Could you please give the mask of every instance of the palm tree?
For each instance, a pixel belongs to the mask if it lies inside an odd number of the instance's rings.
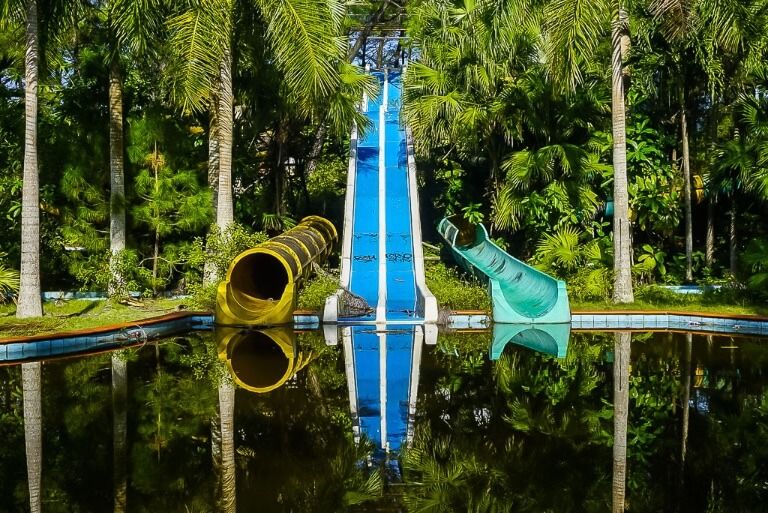
[[[13,2],[6,0],[1,4],[3,17],[6,21],[14,8],[18,11],[24,8],[25,38],[25,133],[22,201],[21,250],[20,284],[16,317],[22,318],[43,316],[40,278],[40,228],[38,150],[37,139],[38,93],[39,60],[40,54],[38,12],[37,0],[26,0],[26,2]]]
[[[237,9],[234,0],[214,0],[210,2],[192,2],[168,21],[170,36],[172,97],[185,110],[200,111],[211,108],[211,101],[218,101],[217,116],[214,125],[218,144],[208,146],[217,150],[213,154],[218,157],[218,189],[216,205],[216,223],[222,234],[234,220],[232,188],[232,156],[234,125],[233,46]],[[345,55],[345,40],[339,36],[344,12],[343,4],[339,2],[317,2],[310,0],[252,0],[265,22],[264,35],[275,62],[284,75],[285,84],[298,110],[312,113],[317,99],[329,96],[340,85],[337,64]],[[247,30],[259,30],[263,27],[248,26]]]
[[[601,37],[605,30],[605,21],[611,19],[612,60],[611,65],[612,89],[612,109],[614,196],[613,240],[614,244],[614,275],[613,300],[617,303],[626,303],[634,301],[631,268],[632,247],[629,214],[629,199],[627,173],[626,134],[625,78],[627,73],[624,66],[629,50],[628,16],[620,0],[603,0],[595,2],[586,2],[578,0],[555,0],[546,5],[544,30],[547,65],[553,78],[562,85],[564,91],[571,91],[583,81],[583,68],[594,59]]]
[[[614,346],[614,436],[613,453],[612,512],[617,513],[623,513],[625,509],[625,494],[627,471],[627,428],[628,422],[630,353],[632,332],[616,332]]]
[[[30,510],[33,513],[39,513],[41,509],[41,482],[42,460],[42,411],[41,388],[41,362],[22,364],[22,383],[25,439]]]
[[[532,66],[535,49],[535,32],[528,31],[535,23],[521,26],[516,23],[517,12],[508,12],[509,7],[502,3],[485,0],[454,2],[439,1],[421,3],[409,10],[409,30],[415,46],[421,49],[420,59],[409,64],[406,71],[403,116],[412,131],[416,151],[423,155],[436,150],[465,157],[480,154],[487,158],[490,178],[488,185],[491,194],[498,179],[502,156],[511,147],[510,142],[518,137],[519,117],[507,110],[511,102],[500,101],[512,96],[510,86],[524,79],[523,73],[526,66]]]
[[[162,0],[153,0],[141,3],[130,0],[107,0],[106,6],[102,6],[107,19],[109,46],[109,141],[110,163],[110,260],[111,278],[109,284],[109,295],[117,293],[122,287],[124,280],[118,262],[119,254],[126,249],[125,181],[124,160],[125,153],[124,142],[123,84],[121,54],[129,48],[135,56],[146,54],[152,41],[158,39],[158,33],[162,26]]]

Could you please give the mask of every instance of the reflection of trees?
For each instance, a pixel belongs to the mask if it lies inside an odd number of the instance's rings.
[[[234,513],[236,509],[236,485],[235,462],[234,424],[235,388],[231,382],[223,380],[218,389],[221,445],[221,475],[220,480],[221,492],[221,511],[228,513]]]
[[[127,361],[119,352],[113,352],[111,358],[113,429],[113,472],[114,506],[115,513],[121,513],[126,511],[127,486],[127,459],[126,455],[127,447]]]
[[[614,392],[613,396],[614,412],[613,455],[612,507],[613,513],[622,513],[625,509],[625,495],[627,468],[627,434],[629,398],[630,345],[632,336],[630,332],[617,332],[615,336],[614,355]]]
[[[217,408],[216,386],[207,378],[216,361],[215,349],[207,335],[193,335],[168,341],[153,347],[148,347],[138,353],[138,361],[131,368],[131,392],[128,405],[131,421],[129,425],[131,436],[130,460],[131,510],[177,512],[209,510],[214,502],[214,489],[215,475],[211,468],[210,441],[210,420]]]
[[[41,512],[41,485],[42,463],[42,415],[41,392],[41,362],[22,364],[22,373],[24,424],[24,430],[26,451],[27,471],[30,511],[36,513]]]
[[[311,352],[316,356],[311,364],[281,387],[265,394],[239,393],[237,410],[239,466],[243,469],[238,475],[238,500],[241,504],[258,505],[259,512],[284,511],[344,511],[380,497],[383,485],[380,472],[366,470],[364,463],[373,448],[366,443],[357,446],[353,439],[346,383],[340,349],[326,347],[323,339],[313,334],[300,334],[298,341],[299,350],[306,353]]]
[[[414,444],[403,459],[403,474],[407,484],[405,498],[410,511],[604,511],[608,485],[608,451],[611,433],[606,429],[611,407],[603,401],[607,377],[602,358],[607,347],[602,337],[575,338],[567,359],[561,361],[523,348],[509,347],[498,362],[491,364],[484,357],[488,342],[483,347],[471,340],[439,343],[438,350],[425,356]]]

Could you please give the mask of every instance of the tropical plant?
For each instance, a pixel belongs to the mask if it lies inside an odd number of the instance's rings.
[[[752,240],[748,245],[743,255],[744,263],[750,267],[751,275],[748,282],[750,287],[758,292],[765,292],[768,284],[768,240],[764,238]]]
[[[613,219],[614,267],[613,300],[618,303],[633,302],[633,291],[631,275],[631,260],[632,248],[630,230],[628,181],[627,174],[625,80],[628,76],[628,70],[625,66],[630,47],[628,14],[621,0],[583,3],[575,0],[556,0],[546,4],[544,9],[545,15],[544,38],[548,69],[562,90],[571,91],[584,81],[584,70],[594,66],[602,36],[607,32],[607,22],[610,21],[611,44],[612,48],[611,69],[613,169],[614,176],[613,183],[614,213]]]
[[[552,234],[546,234],[540,239],[532,259],[536,266],[544,271],[566,280],[569,285],[569,293],[572,297],[585,300],[594,299],[607,299],[608,286],[611,277],[610,266],[610,249],[607,245],[608,241],[604,239],[592,239],[584,232],[571,226],[564,226],[559,228]]]
[[[7,300],[18,292],[19,284],[19,273],[16,271],[7,267],[5,261],[7,254],[0,251],[0,303],[7,301]]]
[[[42,309],[40,275],[40,234],[38,144],[37,138],[38,120],[38,81],[40,73],[39,60],[41,56],[39,43],[40,35],[39,13],[37,0],[30,0],[26,2],[5,0],[0,5],[0,27],[4,30],[14,23],[25,25],[25,64],[24,68],[25,98],[25,136],[21,216],[21,275],[16,316],[20,318],[42,316]]]

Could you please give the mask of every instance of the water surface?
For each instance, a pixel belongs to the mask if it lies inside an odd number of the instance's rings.
[[[247,367],[237,364],[238,350],[206,333],[197,333],[110,353],[0,368],[0,511],[29,511],[31,501],[45,512],[184,512],[487,511],[572,512],[611,511],[614,502],[623,503],[628,511],[765,511],[768,497],[768,339],[660,333],[571,333],[565,359],[509,343],[496,361],[489,358],[493,334],[441,334],[436,346],[423,346],[416,361],[414,397],[404,403],[393,393],[381,407],[404,422],[400,451],[387,453],[379,440],[369,438],[355,409],[344,342],[328,347],[319,333],[303,333],[281,340],[276,349],[266,343],[250,353]],[[377,379],[370,373],[355,379]]]

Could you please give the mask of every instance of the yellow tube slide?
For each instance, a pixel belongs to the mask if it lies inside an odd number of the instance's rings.
[[[329,256],[338,238],[337,231],[331,222],[319,216],[310,216],[305,218],[296,226],[286,232],[240,254],[231,263],[225,278],[218,286],[215,322],[220,325],[253,326],[272,326],[292,323],[297,301],[297,286],[301,279],[308,273],[313,262],[321,262]]]

